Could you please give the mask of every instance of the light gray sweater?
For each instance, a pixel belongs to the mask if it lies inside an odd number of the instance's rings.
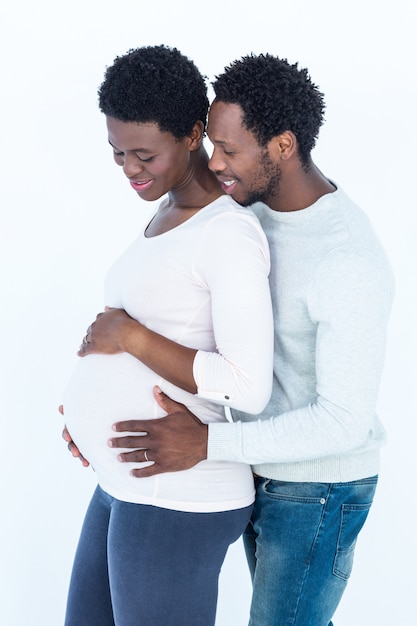
[[[350,200],[342,189],[322,197],[313,205],[299,212],[276,212],[263,205],[254,206],[269,241],[272,267],[270,278],[275,320],[274,384],[271,399],[263,413],[255,416],[238,411],[232,411],[234,423],[209,424],[208,456],[209,460],[227,460],[253,464],[254,473],[274,479],[289,481],[336,482],[352,481],[377,474],[379,470],[379,450],[385,439],[385,432],[376,413],[377,398],[384,361],[387,326],[394,289],[394,280],[388,260],[364,212]]]

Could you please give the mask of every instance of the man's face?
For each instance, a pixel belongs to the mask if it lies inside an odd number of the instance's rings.
[[[208,167],[214,172],[221,183],[223,190],[234,198],[240,205],[247,206],[260,200],[269,205],[273,204],[273,199],[278,196],[281,171],[279,166],[272,161],[267,147],[260,146],[254,134],[246,129],[243,123],[243,115],[241,107],[236,104],[230,104],[215,100],[211,106],[208,121],[207,134],[213,146],[213,151]]]

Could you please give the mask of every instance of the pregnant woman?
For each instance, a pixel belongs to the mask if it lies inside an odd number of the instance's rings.
[[[94,344],[94,332],[87,332],[79,361],[64,393],[65,421],[73,441],[94,469],[99,482],[86,514],[74,562],[67,605],[65,626],[211,626],[215,623],[218,577],[228,546],[241,535],[249,519],[255,494],[250,466],[231,462],[202,462],[190,470],[140,479],[129,474],[138,463],[120,463],[108,443],[114,421],[164,416],[152,393],[155,385],[190,408],[203,422],[226,420],[224,405],[259,414],[268,401],[272,382],[273,326],[268,280],[269,253],[265,236],[255,216],[223,193],[216,178],[207,168],[208,158],[203,142],[208,108],[206,84],[195,64],[173,47],[151,46],[128,51],[108,68],[99,91],[99,105],[106,118],[109,141],[117,164],[121,166],[133,190],[145,201],[162,200],[154,216],[122,256],[114,264],[106,277],[104,305],[109,308],[96,319],[97,337],[101,326],[102,338]],[[129,322],[133,322],[135,331],[128,335]]]

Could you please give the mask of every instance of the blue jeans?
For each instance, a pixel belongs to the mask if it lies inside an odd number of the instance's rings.
[[[377,483],[377,476],[347,483],[316,483],[284,482],[256,477],[256,499],[252,517],[244,536],[245,549],[253,584],[253,595],[249,626],[332,626],[331,620],[342,596],[352,569],[353,557],[357,536],[365,521],[372,503]]]
[[[75,558],[68,597],[65,626],[213,626],[215,622],[219,573],[229,544],[237,540],[249,522],[252,506],[237,510],[214,513],[188,513],[151,506],[123,502],[113,498],[98,487],[88,508]]]

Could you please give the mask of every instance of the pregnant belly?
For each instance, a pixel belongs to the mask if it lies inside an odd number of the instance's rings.
[[[155,374],[130,354],[122,353],[114,355],[90,355],[79,360],[65,390],[63,399],[66,425],[74,441],[83,455],[100,474],[100,467],[108,467],[109,463],[117,463],[116,456],[121,450],[113,450],[107,446],[108,439],[116,434],[111,427],[117,421],[132,419],[148,419],[161,417],[164,413],[153,399],[152,387],[160,381]]]
[[[116,456],[124,449],[112,449],[107,444],[109,438],[115,436],[112,426],[116,421],[134,419],[149,419],[162,417],[165,413],[154,400],[152,390],[154,385],[162,383],[159,377],[130,355],[124,353],[115,355],[90,355],[79,360],[65,390],[63,400],[66,425],[74,441],[95,471],[98,482],[105,491],[114,497],[128,502],[157,505],[178,510],[208,512],[246,506],[252,502],[253,482],[250,466],[242,464],[204,461],[187,471],[170,473],[139,479],[129,474],[133,467],[143,466],[143,463],[121,463]],[[224,420],[222,406],[206,402],[163,381],[163,388],[174,399],[189,406],[193,412],[207,421]]]

